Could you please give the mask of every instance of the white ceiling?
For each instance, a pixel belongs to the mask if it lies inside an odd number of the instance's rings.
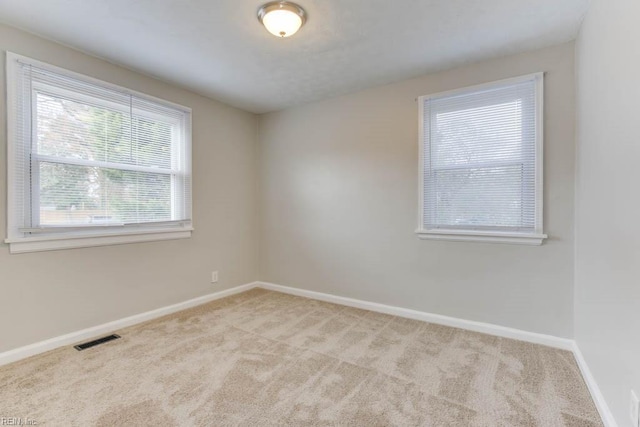
[[[252,112],[261,113],[416,76],[470,62],[566,42],[575,38],[590,0],[296,0],[308,12],[308,21],[298,34],[286,39],[278,39],[267,32],[258,22],[255,13],[264,0],[0,0],[0,22],[29,31]]]

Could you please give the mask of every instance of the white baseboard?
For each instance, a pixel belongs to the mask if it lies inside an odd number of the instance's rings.
[[[600,415],[605,426],[606,427],[617,427],[617,424],[592,373],[591,372],[583,355],[575,340],[573,343],[573,352],[574,356],[589,390]]]
[[[257,282],[257,286],[266,289],[353,307],[447,326],[474,331],[491,335],[524,341],[570,351],[573,353],[597,408],[602,418],[605,427],[618,427],[594,378],[591,373],[579,348],[574,340],[520,330],[497,325],[467,320],[376,303],[296,288],[284,286],[266,282]]]
[[[256,287],[372,311],[483,333],[496,336],[519,340],[561,349],[572,351],[598,410],[606,427],[617,427],[615,420],[579,348],[574,340],[520,330],[497,325],[473,321],[361,300],[263,282],[253,282],[172,305],[64,335],[15,349],[0,353],[0,366],[63,346],[72,344],[112,332],[130,326],[200,305],[205,303],[249,290]]]
[[[360,300],[296,288],[289,287],[265,282],[258,282],[258,286],[267,289],[329,302],[383,313],[462,329],[539,344],[547,346],[572,351],[574,342],[570,339],[562,338],[549,335],[540,334],[497,325],[467,320],[409,309]]]
[[[383,313],[468,330],[538,344],[570,351],[573,353],[596,406],[606,427],[617,427],[616,422],[577,344],[574,340],[520,330],[497,325],[467,320],[392,306],[296,288],[284,286],[266,282],[257,282],[257,286],[266,289],[319,300]]]
[[[146,312],[103,324],[67,334],[49,339],[22,347],[0,353],[0,366],[32,356],[60,347],[76,343],[102,335],[140,323],[190,308],[218,299],[249,290],[257,286],[256,282],[238,286],[225,290]]]

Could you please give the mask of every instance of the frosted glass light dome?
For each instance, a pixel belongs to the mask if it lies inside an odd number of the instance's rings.
[[[260,21],[271,34],[281,38],[288,37],[296,33],[306,21],[306,15],[304,10],[296,4],[284,1],[277,1],[265,4],[258,10],[258,17]]]

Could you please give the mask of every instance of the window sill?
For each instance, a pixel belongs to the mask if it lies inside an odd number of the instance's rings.
[[[540,246],[547,237],[547,234],[539,234],[508,232],[480,231],[466,230],[455,230],[436,229],[432,230],[415,230],[420,239],[475,242],[514,244],[536,246]]]
[[[89,234],[71,233],[63,235],[55,235],[9,238],[4,241],[10,245],[9,249],[11,254],[67,249],[135,243],[180,239],[191,237],[192,228],[182,228],[143,230],[132,230],[124,232],[120,231],[117,233],[93,233]]]

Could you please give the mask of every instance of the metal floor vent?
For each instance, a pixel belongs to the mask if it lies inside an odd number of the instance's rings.
[[[91,341],[77,345],[73,347],[79,351],[81,351],[107,342],[121,338],[119,335],[113,334],[108,336],[107,336]]]

